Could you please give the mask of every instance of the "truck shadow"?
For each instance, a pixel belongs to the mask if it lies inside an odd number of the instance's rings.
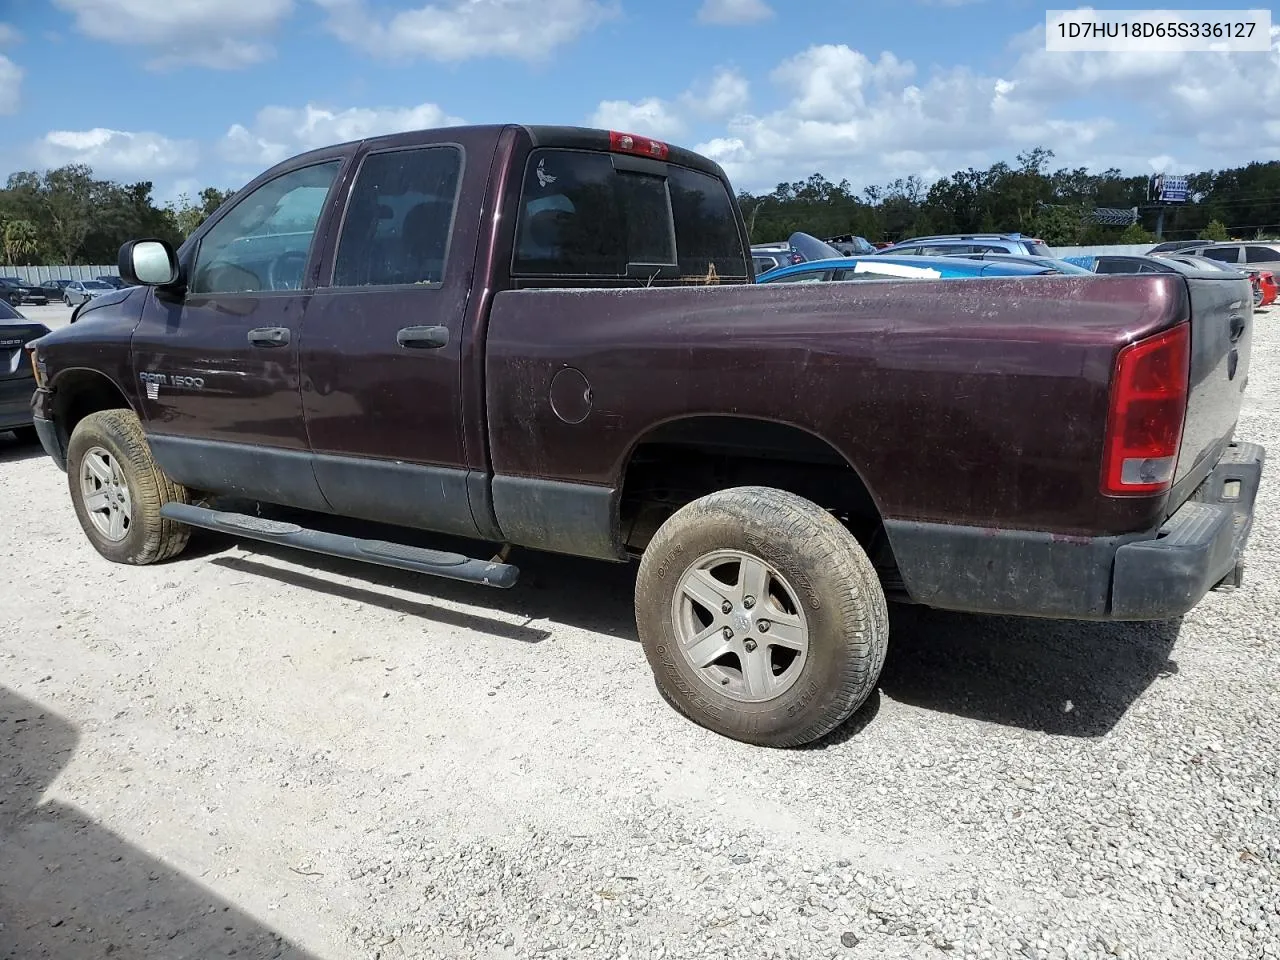
[[[169,960],[176,957],[236,957],[248,960],[306,960],[313,957],[212,892],[116,835],[73,806],[42,797],[70,759],[79,739],[75,728],[61,717],[0,685],[0,957],[4,960],[90,960],[109,956],[113,960]]]
[[[37,442],[29,442],[18,439],[13,433],[0,430],[0,464],[14,462],[18,462],[46,456],[43,447]]]
[[[1094,623],[948,613],[920,607],[892,605],[890,649],[879,690],[890,701],[1012,727],[1064,736],[1097,737],[1109,732],[1153,681],[1178,669],[1168,657],[1180,629],[1181,619],[1148,623]],[[528,643],[545,639],[559,622],[620,639],[636,640],[632,602],[636,567],[522,550],[511,557],[521,568],[521,579],[512,590],[496,590],[244,540],[201,532],[202,551],[224,550],[234,543],[250,556],[218,556],[213,562],[248,574],[267,576],[294,587],[317,590],[440,622]],[[876,713],[870,703],[822,743],[828,747],[856,735]],[[366,585],[348,585],[255,560],[254,554],[306,565],[319,572],[363,581]],[[424,534],[413,538],[420,545],[479,554],[475,544]],[[424,600],[407,600],[385,593],[385,587],[421,594]],[[476,607],[523,619],[523,625],[485,616]],[[465,613],[430,602],[434,599],[469,606]],[[344,522],[325,518],[325,528],[340,531]]]

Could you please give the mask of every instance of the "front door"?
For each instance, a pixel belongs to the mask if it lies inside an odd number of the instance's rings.
[[[460,371],[463,321],[475,253],[481,197],[470,198],[461,208],[471,213],[455,219],[465,154],[461,144],[441,143],[383,149],[368,153],[359,164],[332,259],[331,283],[318,289],[308,305],[301,344],[302,398],[318,482],[327,501],[342,515],[467,536],[478,535],[470,510],[461,414]],[[472,158],[487,170],[488,157]],[[482,191],[485,177],[471,181]]]
[[[186,291],[181,296],[160,290],[150,292],[133,339],[133,358],[149,441],[157,462],[174,480],[199,490],[318,510],[326,508],[311,468],[299,389],[298,350],[318,221],[344,160],[337,156],[284,172],[250,189],[200,237],[193,257],[186,256]]]

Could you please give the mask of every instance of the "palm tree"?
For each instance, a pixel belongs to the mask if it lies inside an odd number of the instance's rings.
[[[36,225],[26,220],[9,220],[4,223],[0,236],[0,245],[2,245],[6,264],[14,265],[35,255],[38,250],[38,233]]]

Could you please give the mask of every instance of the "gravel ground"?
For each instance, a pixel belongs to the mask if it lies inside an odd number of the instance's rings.
[[[77,527],[61,475],[39,452],[0,443],[0,762],[0,958],[87,957],[587,958],[1262,958],[1280,955],[1280,862],[1277,616],[1280,611],[1280,493],[1264,482],[1244,589],[1211,595],[1181,623],[1086,625],[897,611],[883,688],[848,726],[813,750],[775,752],[724,741],[680,719],[657,695],[632,631],[629,570],[553,557],[525,556],[523,585],[503,594],[202,535],[186,557],[158,568],[126,569],[99,560]],[[1240,436],[1280,451],[1280,311],[1261,312]]]

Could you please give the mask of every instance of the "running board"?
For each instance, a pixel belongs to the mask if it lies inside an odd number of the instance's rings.
[[[366,540],[305,528],[296,524],[173,502],[162,506],[160,516],[188,525],[333,556],[504,589],[514,586],[519,576],[519,568],[503,562],[479,560],[454,553],[438,551],[378,540]]]

